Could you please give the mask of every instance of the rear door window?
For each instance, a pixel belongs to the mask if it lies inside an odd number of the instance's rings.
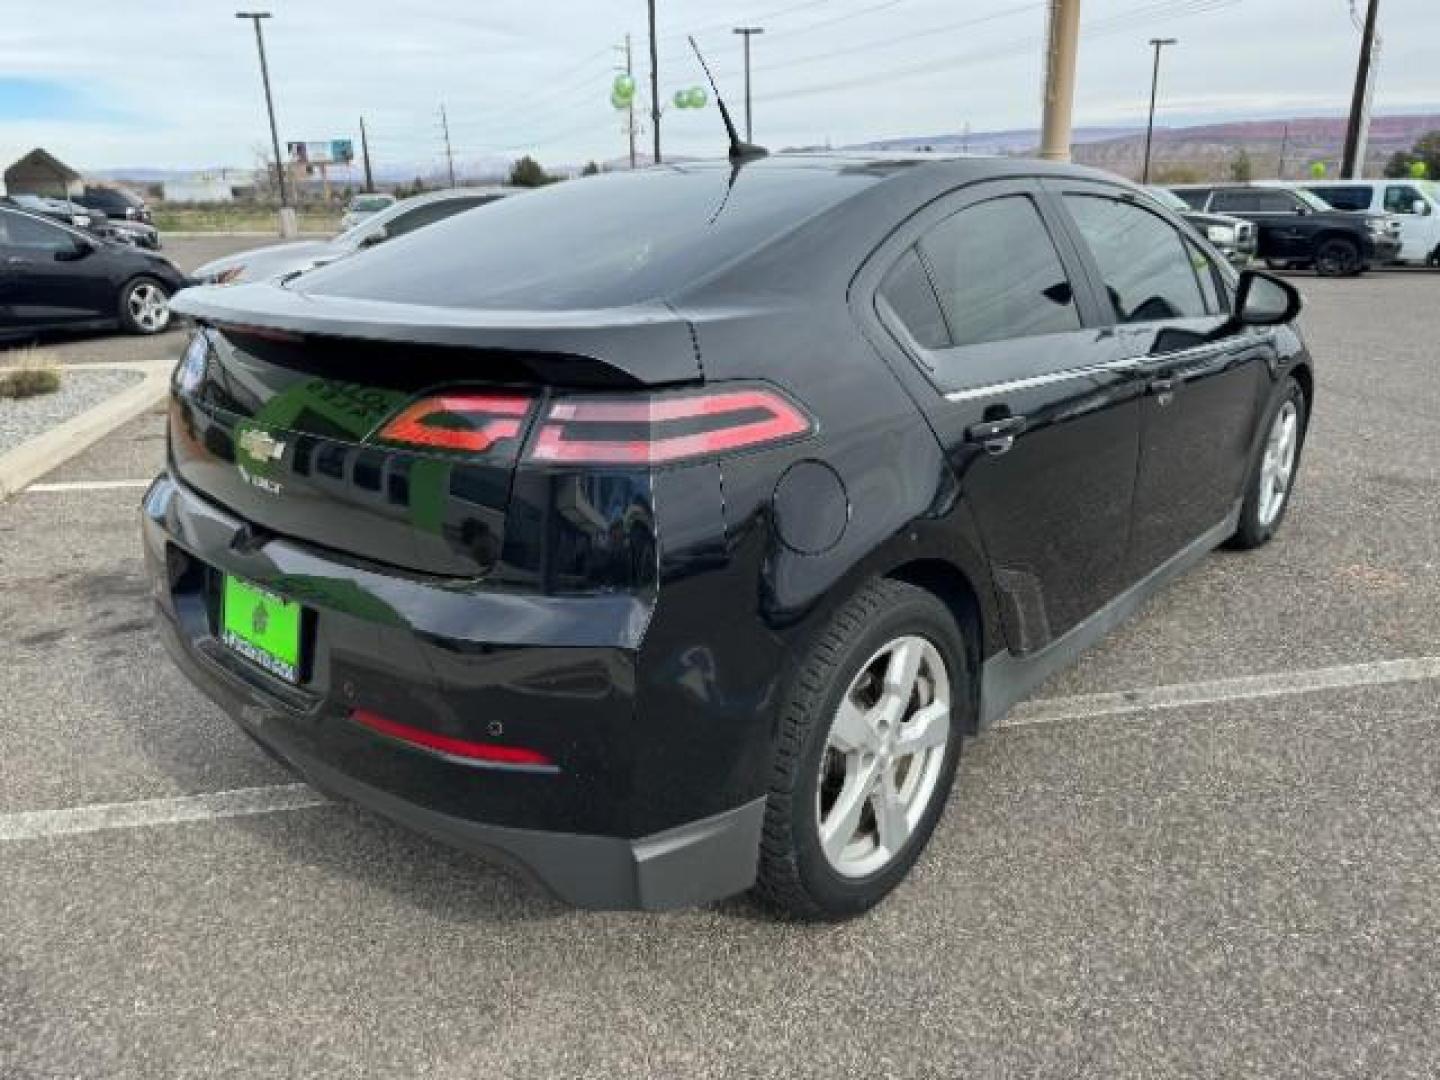
[[[1125,324],[1203,317],[1211,313],[1198,278],[1195,257],[1198,253],[1165,219],[1135,203],[1097,195],[1066,194],[1065,204],[1098,265],[1117,322]]]
[[[937,224],[918,244],[929,268],[953,344],[960,346],[1075,331],[1081,324],[1072,287],[1051,237],[1033,202],[1023,195],[1001,197],[966,208]]]
[[[1330,185],[1322,187],[1310,187],[1309,190],[1338,210],[1353,211],[1369,210],[1372,199],[1372,192],[1368,186],[1342,185]]]
[[[22,214],[0,213],[0,228],[3,232],[0,243],[12,248],[42,252],[58,252],[73,249],[74,243],[69,233],[50,224]]]
[[[886,275],[878,291],[878,298],[918,344],[928,349],[941,349],[951,345],[951,339],[929,276],[914,247],[906,250]]]

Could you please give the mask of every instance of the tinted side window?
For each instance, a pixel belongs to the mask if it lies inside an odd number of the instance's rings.
[[[950,337],[929,277],[914,248],[909,248],[900,258],[886,275],[878,291],[879,296],[918,344],[932,350],[950,346]]]
[[[1388,185],[1385,191],[1384,202],[1384,209],[1389,212],[1399,214],[1414,214],[1413,203],[1422,198],[1421,194],[1414,188],[1408,185]]]
[[[1297,203],[1294,197],[1284,192],[1257,192],[1252,194],[1256,201],[1255,209],[1262,212],[1288,213],[1297,210]]]
[[[1179,233],[1159,216],[1135,204],[1101,196],[1067,195],[1064,200],[1099,268],[1118,322],[1133,323],[1206,316],[1207,311],[1192,259],[1193,248],[1185,242]]]
[[[1371,203],[1371,190],[1367,187],[1345,186],[1312,187],[1308,189],[1337,209],[1349,211],[1368,210]]]
[[[393,238],[413,231],[417,229],[452,216],[477,204],[470,200],[439,200],[425,204],[410,211],[398,215],[385,225],[387,236]]]
[[[1218,212],[1249,212],[1258,208],[1258,201],[1254,193],[1245,191],[1220,191],[1215,194],[1211,209]]]
[[[1057,252],[1036,207],[1027,196],[1007,196],[966,208],[937,224],[918,244],[930,267],[944,315],[955,346],[1072,331],[1080,327],[1073,291]]]
[[[1173,193],[1189,205],[1192,209],[1203,210],[1210,193],[1210,189],[1171,189]]]
[[[19,214],[0,213],[0,242],[11,247],[43,251],[63,251],[72,249],[74,244],[69,234],[63,230],[34,218]]]

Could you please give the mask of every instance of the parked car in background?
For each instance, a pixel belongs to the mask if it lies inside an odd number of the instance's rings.
[[[1258,230],[1258,255],[1273,267],[1311,267],[1324,276],[1354,276],[1371,266],[1391,262],[1401,250],[1398,230],[1388,215],[1339,211],[1308,191],[1261,184],[1211,184],[1207,185],[1171,185],[1169,189],[1196,211],[1227,214],[1253,222]]]
[[[1396,261],[1413,265],[1440,266],[1440,186],[1431,181],[1412,179],[1374,179],[1364,180],[1305,183],[1299,185],[1340,210],[1390,214],[1400,224],[1401,249]]]
[[[135,334],[158,334],[171,324],[170,297],[188,283],[183,273],[163,256],[120,243],[12,206],[0,205],[0,338],[26,338],[45,330],[122,328]]]
[[[11,204],[61,223],[84,229],[98,236],[152,250],[159,250],[161,246],[157,230],[151,225],[122,218],[112,220],[102,211],[80,205],[70,200],[23,194],[8,197]]]
[[[21,193],[4,197],[1,202],[73,227],[103,235],[107,219],[103,212],[95,211],[54,198],[25,193]]]
[[[1245,268],[1256,255],[1258,247],[1257,230],[1254,224],[1243,219],[1216,213],[1205,213],[1195,210],[1185,201],[1166,188],[1154,186],[1145,189],[1152,197],[1188,222],[1237,268]]]
[[[495,187],[473,187],[430,192],[397,202],[329,240],[283,243],[223,257],[201,266],[194,275],[197,282],[204,284],[231,284],[274,277],[319,266],[466,211],[477,208],[514,194],[514,189]]]
[[[159,632],[177,665],[250,735],[321,788],[460,846],[507,853],[570,901],[592,906],[657,908],[705,902],[758,884],[768,901],[802,918],[847,918],[874,906],[906,876],[944,812],[963,743],[1220,542],[1253,549],[1277,534],[1296,478],[1314,386],[1293,286],[1262,273],[1233,271],[1189,226],[1129,184],[1094,170],[1015,159],[794,155],[670,166],[552,185],[293,278],[185,290],[175,306],[200,324],[171,383],[168,464],[143,498],[142,531]]]
[[[81,194],[72,196],[71,200],[82,206],[102,211],[110,218],[137,221],[148,225],[153,223],[152,214],[142,198],[125,189],[107,185],[86,185]]]
[[[352,198],[341,221],[341,230],[348,230],[363,221],[395,204],[397,200],[394,195],[379,193],[362,193]]]

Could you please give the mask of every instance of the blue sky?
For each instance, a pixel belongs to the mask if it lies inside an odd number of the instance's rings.
[[[462,161],[491,162],[530,152],[551,163],[617,157],[625,150],[620,120],[606,100],[624,35],[631,33],[642,103],[648,91],[644,0],[271,0],[266,36],[283,141],[358,137],[358,116],[366,116],[376,159],[429,170],[443,161],[437,107],[447,104],[456,153]],[[754,44],[756,138],[773,146],[853,142],[918,133],[1034,127],[1039,115],[1045,0],[659,0],[662,99],[701,80],[684,38],[696,32],[736,109],[743,95],[737,23],[766,27]],[[0,160],[41,144],[80,168],[254,166],[269,142],[252,30],[224,0],[144,0],[139,6],[92,0],[46,5],[24,0],[24,17],[0,20]],[[1083,0],[1076,122],[1096,124],[1143,124],[1150,73],[1149,37],[1179,37],[1165,56],[1159,122],[1344,112],[1359,40],[1345,0]],[[1440,110],[1440,1],[1384,0],[1377,100],[1380,111]],[[670,112],[664,122],[666,148],[675,153],[714,153],[719,144],[714,110]]]

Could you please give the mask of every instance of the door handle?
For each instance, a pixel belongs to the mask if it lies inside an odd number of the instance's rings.
[[[24,257],[18,256],[10,256],[5,258],[5,263],[8,265],[26,265],[28,261]]]
[[[1153,379],[1148,385],[1148,389],[1156,398],[1159,405],[1164,406],[1169,404],[1173,399],[1176,388],[1179,380],[1166,376]]]
[[[1006,452],[1013,446],[1015,438],[1027,428],[1027,417],[1013,415],[975,424],[966,429],[966,437],[969,442],[980,444],[988,455],[997,456]]]

